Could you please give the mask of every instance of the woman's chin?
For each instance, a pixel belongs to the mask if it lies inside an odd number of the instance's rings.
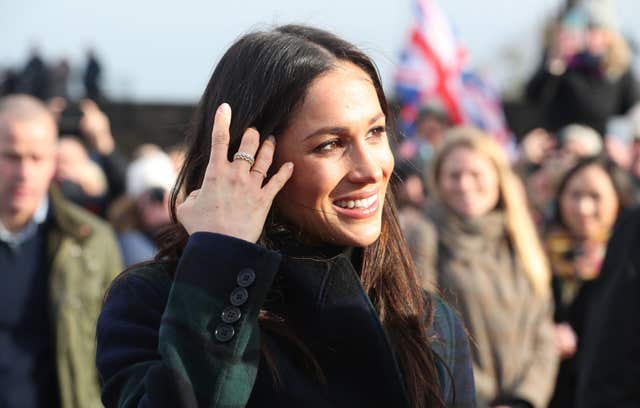
[[[335,237],[337,241],[341,242],[337,245],[347,246],[358,247],[364,247],[368,246],[372,244],[379,238],[380,234],[380,227],[373,227],[372,228],[366,229],[362,228],[358,229],[352,229],[343,231]]]

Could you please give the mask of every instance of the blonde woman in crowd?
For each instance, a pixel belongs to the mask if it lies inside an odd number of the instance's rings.
[[[427,211],[437,230],[438,254],[435,280],[447,301],[457,308],[470,334],[475,381],[480,407],[545,407],[552,393],[557,366],[557,353],[554,341],[549,267],[527,207],[523,189],[500,146],[483,132],[472,128],[455,128],[449,132],[443,145],[434,158],[429,176],[435,202]]]

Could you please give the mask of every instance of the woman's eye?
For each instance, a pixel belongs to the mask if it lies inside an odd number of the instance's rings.
[[[583,194],[581,192],[577,191],[573,191],[570,193],[570,197],[574,200],[578,201],[579,200],[583,197]]]
[[[453,173],[449,173],[449,176],[450,180],[458,182],[457,181],[462,177],[461,173],[457,172],[451,172]]]
[[[323,143],[314,149],[315,152],[328,152],[336,149],[340,147],[341,147],[341,141],[339,140],[331,140],[324,143]]]
[[[376,127],[370,130],[370,134],[374,137],[379,137],[385,134],[386,132],[386,128],[383,126],[378,126],[380,127]]]

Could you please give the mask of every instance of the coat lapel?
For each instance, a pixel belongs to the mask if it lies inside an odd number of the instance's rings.
[[[343,253],[329,259],[299,258],[287,258],[281,270],[283,299],[286,316],[297,334],[319,362],[327,379],[329,396],[334,395],[342,400],[358,401],[359,406],[389,406],[400,407],[409,406],[401,373],[389,340],[375,310],[361,284],[360,279],[347,254]]]

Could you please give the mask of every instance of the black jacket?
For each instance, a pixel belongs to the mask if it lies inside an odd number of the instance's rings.
[[[212,233],[195,233],[190,237],[172,280],[171,269],[158,264],[134,270],[115,284],[108,296],[98,324],[97,366],[102,379],[102,398],[106,407],[323,407],[408,407],[402,376],[385,332],[349,258],[343,254],[324,260],[288,256],[238,239]],[[466,334],[454,313],[436,297],[436,321],[432,328],[433,347],[451,371],[453,382],[442,365],[438,366],[443,396],[450,406],[474,407],[475,395]],[[320,364],[327,381],[322,385],[301,366],[290,341],[258,326],[257,315],[268,303],[277,308],[283,305],[287,323]],[[270,370],[261,349],[266,346],[277,370],[277,376]],[[274,278],[278,280],[279,291],[270,291]],[[229,312],[231,304],[238,306],[234,313]],[[456,403],[452,400],[455,387]]]
[[[630,68],[618,79],[609,79],[603,74],[588,67],[581,66],[569,67],[561,76],[550,73],[544,65],[537,72],[527,85],[527,97],[537,105],[542,112],[544,129],[555,132],[567,125],[575,123],[590,126],[604,136],[608,120],[613,116],[626,113],[640,98],[640,88]]]
[[[640,406],[640,234],[640,207],[622,216],[609,243],[601,274],[596,283],[597,296],[593,296],[594,301],[590,306],[591,321],[587,323],[583,333],[584,350],[580,368],[576,407],[585,408],[627,408]]]

